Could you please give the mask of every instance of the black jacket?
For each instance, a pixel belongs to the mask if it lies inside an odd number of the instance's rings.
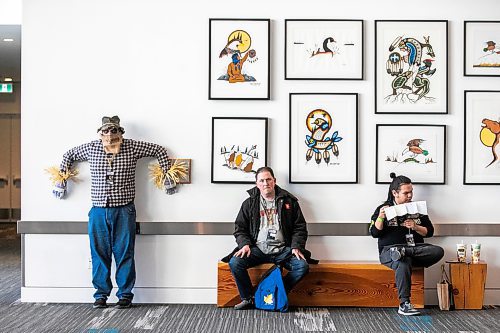
[[[387,201],[377,207],[371,218],[371,222],[369,230],[373,238],[378,238],[378,242],[379,254],[385,246],[400,244],[406,244],[406,234],[408,234],[408,228],[399,225],[397,226],[388,226],[387,219],[384,219],[384,228],[381,230],[377,229],[374,224],[379,214],[380,210],[383,206],[394,206],[394,202]],[[424,243],[424,238],[432,237],[434,233],[434,228],[431,221],[427,215],[420,215],[416,222],[417,224],[427,228],[427,233],[425,237],[412,230],[410,232],[413,234],[415,243]],[[398,224],[400,224],[406,219],[406,216],[394,218],[398,220]]]
[[[275,190],[279,223],[282,229],[285,240],[285,246],[298,249],[303,253],[309,263],[317,263],[317,261],[311,258],[311,253],[305,249],[308,234],[306,222],[300,208],[297,198],[287,191],[276,185]],[[232,253],[221,260],[227,263],[234,253],[246,245],[252,246],[256,246],[260,225],[260,190],[256,187],[247,191],[250,197],[243,202],[235,222],[235,229],[234,234],[238,246],[234,249]]]

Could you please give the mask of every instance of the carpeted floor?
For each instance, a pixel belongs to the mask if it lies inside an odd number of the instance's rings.
[[[126,332],[222,332],[226,333],[255,332],[410,332],[500,333],[500,307],[491,307],[478,311],[455,311],[443,312],[435,307],[423,309],[423,315],[416,317],[406,317],[398,315],[395,309],[339,308],[293,308],[287,313],[272,313],[255,310],[236,311],[229,308],[218,308],[214,305],[135,305],[130,309],[120,310],[112,307],[95,310],[88,304],[66,304],[20,303],[21,274],[20,267],[20,239],[15,233],[15,226],[0,225],[0,333],[37,332],[117,333]]]

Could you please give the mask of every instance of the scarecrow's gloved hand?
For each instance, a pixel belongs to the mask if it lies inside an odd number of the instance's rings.
[[[166,176],[164,183],[165,193],[169,195],[175,194],[176,192],[176,185],[177,185],[174,181],[167,177]]]
[[[52,190],[53,196],[58,199],[62,199],[66,194],[67,190],[66,189],[67,185],[67,181],[65,180],[64,180],[60,182],[57,182]]]

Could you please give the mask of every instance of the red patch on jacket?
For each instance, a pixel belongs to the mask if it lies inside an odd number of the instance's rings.
[[[288,210],[291,208],[289,203],[285,203],[285,208]]]

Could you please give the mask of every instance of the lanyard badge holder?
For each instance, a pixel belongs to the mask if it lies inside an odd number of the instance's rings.
[[[411,231],[413,229],[408,228],[408,234],[405,235],[407,244],[409,246],[415,246],[415,243],[414,236]]]

